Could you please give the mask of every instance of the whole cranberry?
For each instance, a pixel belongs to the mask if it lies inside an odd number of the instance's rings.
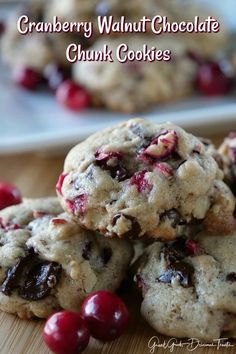
[[[197,75],[196,80],[196,86],[200,93],[207,96],[213,96],[226,94],[231,89],[232,83],[232,78],[226,75],[218,63],[212,62],[205,62],[199,66]]]
[[[63,311],[54,314],[48,319],[44,327],[43,334],[43,338],[48,347],[56,354],[77,354],[82,352],[87,346],[89,342],[90,336],[89,330],[87,327],[86,322],[82,319],[78,313],[67,311]]]
[[[1,210],[9,206],[20,204],[22,200],[21,194],[18,188],[15,186],[11,184],[2,182],[1,184],[0,182],[0,210]]]
[[[76,111],[82,110],[88,107],[90,103],[90,96],[88,92],[82,87],[71,80],[67,80],[63,82],[62,82],[60,86],[58,88],[56,92],[56,97],[58,102],[65,107],[71,110]]]
[[[86,321],[89,327],[92,336],[97,339],[105,342],[107,341],[111,341],[121,336],[124,332],[128,324],[129,316],[127,308],[123,301],[115,294],[111,292],[107,291],[98,291],[89,295],[84,301],[82,305],[80,314],[82,318]]]
[[[61,67],[56,64],[48,64],[45,68],[43,72],[43,75],[46,80],[49,87],[52,91],[56,91],[58,87],[59,87],[61,83],[70,78],[71,74],[70,71],[65,69]]]
[[[15,84],[25,89],[30,90],[32,91],[37,89],[39,85],[42,81],[42,76],[36,71],[30,68],[22,67],[18,67],[18,66],[13,69],[12,75],[12,79]]]

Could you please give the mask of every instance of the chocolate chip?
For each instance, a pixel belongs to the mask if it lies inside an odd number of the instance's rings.
[[[194,268],[190,265],[187,263],[178,261],[171,264],[169,269],[158,278],[158,281],[164,283],[171,283],[172,279],[175,278],[179,278],[180,284],[184,287],[191,287],[192,283],[191,276],[194,271]]]
[[[175,240],[175,241],[168,243],[164,244],[163,249],[162,247],[161,253],[164,254],[165,259],[168,264],[181,260],[186,257],[186,246],[185,248],[186,241],[184,238],[180,237]]]
[[[226,279],[227,281],[232,282],[236,282],[236,273],[234,272],[227,274]]]
[[[112,249],[110,247],[106,247],[102,250],[101,257],[104,264],[105,265],[109,262],[112,256]]]
[[[10,296],[13,290],[15,290],[18,286],[21,276],[24,272],[25,269],[35,256],[34,250],[30,249],[25,257],[21,259],[12,267],[7,270],[5,279],[4,280],[0,288],[0,291],[5,294],[5,295]]]
[[[44,298],[49,295],[51,291],[57,284],[60,278],[61,270],[61,266],[55,262],[51,262],[45,261],[38,264],[34,265],[32,269],[28,273],[25,280],[24,285],[20,287],[19,291],[19,295],[24,299],[31,301],[39,300]]]
[[[115,215],[114,219],[113,217],[112,225],[115,226],[117,222],[120,217],[123,217],[131,221],[131,229],[122,235],[122,237],[129,238],[134,238],[134,239],[138,238],[141,232],[141,228],[136,218],[130,215],[123,214],[119,213],[120,214]]]
[[[85,241],[84,246],[82,250],[82,256],[85,260],[89,260],[91,256],[92,242],[90,241]]]

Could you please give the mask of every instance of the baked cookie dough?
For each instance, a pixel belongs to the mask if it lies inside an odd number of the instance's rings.
[[[8,208],[0,212],[0,309],[4,311],[17,314],[20,318],[28,318],[35,317],[45,318],[58,309],[62,309],[78,311],[82,301],[86,295],[93,291],[105,289],[113,291],[117,289],[123,279],[132,256],[132,250],[130,244],[123,240],[109,240],[96,233],[83,230],[76,224],[71,221],[66,214],[61,214],[62,211],[57,198],[45,198],[35,200],[25,199],[22,204]]]
[[[235,195],[236,195],[236,132],[231,132],[221,145],[218,151],[218,152],[222,159],[223,163],[223,167],[225,175],[225,179],[226,181],[232,189]]]
[[[148,247],[139,261],[139,266],[135,279],[138,286],[142,289],[143,299],[141,307],[141,313],[150,325],[158,332],[173,337],[195,338],[207,341],[211,341],[218,338],[236,338],[236,260],[235,256],[236,242],[236,232],[232,235],[225,237],[200,234],[193,240],[181,238],[171,243],[165,244],[157,242]]]
[[[96,133],[72,149],[66,158],[63,173],[60,177],[57,186],[57,191],[63,207],[71,216],[77,222],[87,229],[99,231],[109,237],[133,238],[148,237],[166,240],[171,240],[180,234],[187,225],[202,223],[207,231],[211,233],[218,232],[224,234],[230,233],[236,227],[233,215],[235,207],[235,198],[226,184],[222,181],[223,175],[216,162],[206,151],[205,147],[200,140],[172,123],[154,124],[142,119],[132,119],[116,126]]]
[[[19,33],[17,27],[17,22],[21,15],[26,15],[29,17],[29,21],[40,22],[44,20],[45,10],[43,1],[31,1],[22,7],[12,16],[6,24],[6,29],[1,41],[1,54],[4,62],[13,67],[18,66],[29,67],[40,72],[42,72],[47,65],[51,63],[56,63],[60,66],[66,67],[71,66],[66,57],[66,50],[70,43],[81,44],[83,48],[87,48],[88,44],[82,35],[67,33],[37,33],[35,30],[31,33],[24,35]]]
[[[113,53],[113,58],[114,62],[104,61],[78,61],[73,67],[73,74],[74,80],[81,84],[93,95],[95,104],[103,105],[109,109],[128,113],[141,111],[150,107],[155,104],[176,100],[191,95],[194,89],[194,79],[198,65],[187,56],[187,49],[185,44],[174,37],[159,38],[154,36],[132,35],[113,38],[104,38],[97,41],[88,51],[102,51],[106,44]],[[169,50],[173,53],[171,61],[129,61],[122,63],[118,60],[116,52],[120,44],[124,44],[128,46],[130,51],[142,51],[145,44],[149,50],[154,47],[158,50]],[[123,61],[128,52],[122,52],[119,55]]]

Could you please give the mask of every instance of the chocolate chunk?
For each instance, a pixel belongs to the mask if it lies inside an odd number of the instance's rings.
[[[227,274],[226,279],[227,281],[232,282],[236,282],[236,273],[234,272]]]
[[[139,236],[141,232],[141,228],[136,218],[130,215],[122,214],[120,213],[116,215],[115,216],[113,219],[112,225],[115,226],[119,218],[122,217],[122,216],[131,221],[131,229],[122,235],[122,237],[128,238],[132,238],[137,239]]]
[[[1,286],[0,291],[4,293],[5,295],[10,296],[13,290],[18,289],[18,295],[27,300],[37,300],[45,297],[50,294],[51,289],[55,287],[58,282],[60,274],[61,267],[57,263],[53,262],[41,261],[36,254],[33,249],[29,249],[28,253],[25,257],[21,259],[12,267],[7,271],[5,279]]]
[[[184,287],[191,287],[192,283],[191,276],[194,271],[194,268],[190,265],[187,263],[178,261],[171,264],[169,269],[158,278],[158,281],[164,283],[171,283],[172,278],[179,278],[180,284]]]
[[[0,291],[5,294],[5,295],[10,296],[13,290],[15,290],[18,286],[21,276],[24,272],[25,268],[29,265],[35,256],[34,250],[30,249],[28,253],[25,257],[21,259],[12,267],[7,270],[5,279],[2,284],[0,288]]]
[[[104,264],[105,265],[109,262],[112,256],[112,249],[110,247],[106,247],[102,250],[101,257]]]
[[[35,265],[28,273],[25,281],[23,285],[19,290],[19,295],[24,299],[31,301],[39,300],[44,298],[49,295],[51,291],[57,284],[60,278],[61,271],[61,267],[58,263],[45,261]]]
[[[161,253],[163,253],[166,261],[169,264],[181,260],[186,257],[186,246],[185,248],[186,241],[184,238],[180,237],[175,240],[175,241],[168,243],[164,244]]]
[[[176,228],[176,226],[181,225],[185,222],[181,219],[180,213],[175,209],[171,209],[167,211],[160,216],[161,221],[164,221],[169,220],[171,225],[171,227]]]
[[[85,260],[89,260],[91,256],[92,242],[90,241],[85,241],[84,246],[82,250],[82,256]]]

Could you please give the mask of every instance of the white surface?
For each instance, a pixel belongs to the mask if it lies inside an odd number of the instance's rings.
[[[112,113],[104,111],[92,110],[86,111],[76,114],[66,111],[58,105],[53,96],[47,93],[29,93],[15,87],[10,81],[7,75],[2,75],[4,70],[1,70],[2,77],[0,81],[0,154],[14,152],[20,152],[32,150],[45,150],[73,144],[84,138],[95,131],[114,124],[132,116],[130,115],[123,115],[119,113]],[[170,120],[190,129],[194,129],[200,134],[204,134],[208,128],[211,133],[223,129],[227,130],[236,129],[236,100],[225,99],[205,100],[201,98],[172,105],[141,114],[137,114],[134,116],[144,116],[154,121],[163,121]]]

